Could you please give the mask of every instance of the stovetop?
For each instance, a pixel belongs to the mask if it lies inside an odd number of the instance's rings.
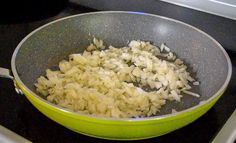
[[[76,133],[60,125],[49,119],[41,113],[28,101],[24,95],[19,95],[14,91],[14,87],[11,80],[0,78],[0,125],[1,125],[11,130],[29,140],[36,143],[63,143],[67,142],[71,143],[76,142],[84,142],[88,143],[101,142],[119,142],[117,141],[111,141],[93,138]],[[228,53],[232,61],[233,69],[232,78],[228,88],[223,96],[219,100],[211,110],[194,122],[187,126],[166,135],[150,139],[135,141],[136,142],[142,142],[149,143],[153,142],[170,143],[204,143],[211,142],[221,128],[236,108],[236,54],[231,50],[227,50]],[[16,20],[8,19],[5,21],[0,21],[0,67],[10,68],[11,55],[19,42],[29,33],[36,28],[44,24],[56,19],[70,15],[87,12],[98,11],[96,10],[71,3],[67,3],[57,11],[50,14],[46,14],[37,18],[25,17]],[[174,7],[180,11],[186,12],[188,13],[183,13],[184,18],[179,15],[177,15],[173,12],[168,13],[160,11],[157,14],[174,18],[180,20],[184,20],[186,22],[191,24],[192,18],[196,15],[202,18],[202,20],[209,18],[209,17],[216,22],[224,23],[229,27],[236,26],[236,22],[234,21],[200,12],[197,12],[176,6],[171,6],[165,4],[159,6],[161,7],[166,6],[167,8]],[[229,37],[227,39],[230,43],[225,44],[224,37],[220,37],[222,33],[218,33],[214,31],[209,31],[211,25],[204,26],[203,24],[197,25],[196,22],[194,26],[205,27],[204,30],[208,33],[214,33],[212,36],[220,39],[220,43],[226,48],[230,46],[236,49],[236,41],[229,40],[233,38],[229,36],[236,36],[236,31],[229,30],[222,34]],[[189,15],[194,16],[192,17],[185,17],[191,12],[193,12]]]

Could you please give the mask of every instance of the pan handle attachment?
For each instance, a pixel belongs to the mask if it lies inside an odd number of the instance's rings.
[[[12,79],[13,80],[14,79],[12,75],[11,77],[10,70],[9,69],[3,68],[0,67],[0,77]]]
[[[18,94],[23,95],[23,93],[21,89],[20,89],[16,83],[16,82],[14,78],[11,74],[10,70],[5,68],[0,67],[0,77],[11,79],[13,81],[15,88],[15,90]]]

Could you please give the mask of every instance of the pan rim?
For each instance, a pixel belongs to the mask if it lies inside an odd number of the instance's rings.
[[[193,26],[178,20],[154,14],[140,12],[128,11],[100,11],[98,12],[91,12],[73,15],[64,17],[53,21],[43,25],[34,30],[27,35],[22,40],[17,46],[12,56],[11,63],[11,67],[14,78],[16,82],[23,86],[29,93],[40,101],[47,104],[53,108],[60,110],[60,111],[69,113],[77,116],[81,116],[95,119],[99,120],[120,121],[144,121],[157,120],[164,119],[180,115],[184,113],[190,112],[210,102],[216,98],[216,97],[222,93],[224,93],[224,91],[227,87],[230,81],[232,74],[232,65],[229,56],[225,50],[221,45],[221,44],[208,34],[201,30]],[[149,117],[137,118],[124,118],[98,117],[98,116],[81,113],[75,112],[69,109],[64,108],[50,102],[42,98],[37,94],[28,88],[21,80],[17,72],[15,62],[17,54],[19,50],[25,41],[34,34],[44,28],[55,23],[68,19],[70,19],[76,17],[87,15],[102,14],[111,14],[113,13],[121,13],[139,15],[143,15],[155,17],[181,24],[190,28],[204,35],[214,42],[217,46],[216,48],[220,48],[220,49],[223,53],[226,59],[228,66],[228,71],[227,76],[223,84],[222,85],[215,94],[206,100],[204,100],[204,103],[193,106],[184,110],[173,113],[162,115]]]

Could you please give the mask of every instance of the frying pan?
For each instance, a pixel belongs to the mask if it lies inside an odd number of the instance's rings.
[[[185,23],[168,18],[150,14],[132,12],[110,11],[99,12],[74,15],[57,20],[43,26],[33,31],[20,42],[13,54],[11,62],[12,77],[18,87],[26,96],[29,101],[41,112],[51,119],[67,128],[79,133],[94,137],[117,140],[133,140],[149,138],[163,135],[180,128],[192,122],[208,111],[222,95],[226,88],[230,80],[232,69],[230,60],[226,52],[218,42],[202,31]],[[60,107],[49,102],[36,92],[34,84],[39,76],[45,74],[45,70],[49,68],[53,69],[57,68],[59,61],[66,59],[69,54],[81,52],[92,42],[93,36],[105,40],[105,44],[120,47],[127,45],[128,41],[139,39],[152,42],[157,46],[164,42],[175,53],[186,62],[192,75],[200,81],[200,85],[192,90],[200,94],[200,98],[185,95],[180,102],[168,102],[162,109],[160,113],[155,116],[143,118],[108,118],[98,117],[81,113],[76,113],[68,109]],[[171,112],[174,108],[177,112]]]

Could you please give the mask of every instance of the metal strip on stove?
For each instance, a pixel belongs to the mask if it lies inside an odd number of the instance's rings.
[[[181,6],[197,10],[209,13],[220,16],[236,20],[236,1],[234,0],[160,0],[162,1],[170,3]]]

